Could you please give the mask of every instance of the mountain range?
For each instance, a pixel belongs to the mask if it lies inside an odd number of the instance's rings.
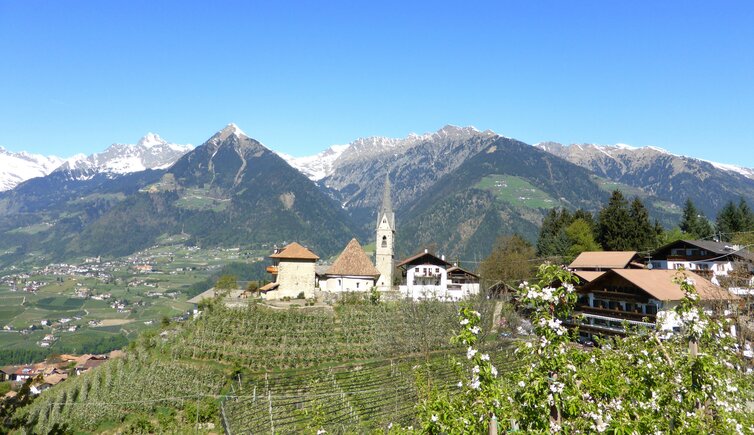
[[[0,191],[6,191],[29,179],[46,176],[54,172],[64,173],[67,178],[81,180],[93,177],[97,174],[125,174],[152,169],[167,168],[184,154],[192,149],[193,145],[182,145],[169,143],[154,133],[148,133],[135,144],[113,144],[102,152],[89,155],[79,154],[66,159],[55,156],[45,156],[23,152],[13,153],[0,147]]]
[[[397,253],[404,256],[426,246],[458,259],[478,260],[488,253],[497,236],[516,232],[533,241],[546,211],[557,206],[597,211],[615,187],[644,199],[652,215],[668,227],[677,224],[683,202],[690,197],[710,219],[725,202],[741,198],[754,199],[754,171],[671,154],[659,149],[622,146],[564,145],[546,141],[533,146],[489,131],[480,131],[472,127],[446,126],[436,132],[396,139],[379,137],[363,138],[304,158],[277,154],[230,124],[197,147],[170,144],[151,133],[133,145],[113,145],[101,153],[66,160],[36,157],[37,175],[0,194],[0,265],[31,258],[49,260],[88,255],[125,255],[153,244],[163,235],[184,234],[199,245],[273,245],[295,240],[310,246],[325,258],[338,252],[353,235],[371,243],[386,173],[390,178],[398,226]]]

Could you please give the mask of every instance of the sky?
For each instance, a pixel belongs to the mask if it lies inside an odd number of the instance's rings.
[[[530,143],[543,142],[653,145],[680,154],[754,168],[754,2],[712,1],[401,1],[154,1],[76,1],[0,0],[0,145],[10,150],[65,156],[101,151],[112,143],[133,143],[150,131],[172,142],[199,145],[231,121],[271,149],[298,156],[314,154],[333,144],[343,144],[365,136],[403,137],[410,133],[434,132],[446,124],[471,125]]]

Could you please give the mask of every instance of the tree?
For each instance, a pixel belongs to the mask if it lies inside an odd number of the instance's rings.
[[[482,261],[479,271],[484,285],[489,286],[501,281],[510,284],[516,284],[522,280],[528,279],[532,276],[535,269],[531,261],[535,256],[535,251],[531,244],[517,234],[510,236],[502,236],[498,238],[492,251],[489,256]]]
[[[629,244],[632,249],[638,251],[646,251],[655,247],[656,239],[656,235],[655,228],[650,221],[648,212],[642,201],[636,196],[631,204],[629,213],[630,219],[629,227],[631,231],[629,236],[630,242]]]
[[[569,211],[565,209],[553,208],[548,212],[543,221],[540,231],[536,247],[538,256],[545,257],[554,257],[566,255],[569,245],[568,240],[564,230],[574,220]]]
[[[737,207],[732,200],[728,202],[718,214],[716,221],[717,229],[722,240],[727,241],[731,241],[740,233],[754,231],[754,213],[743,198],[741,198]]]
[[[703,214],[698,211],[690,198],[685,202],[681,221],[679,225],[681,231],[688,234],[691,238],[698,239],[705,239],[711,237],[713,234],[713,229],[709,222]]]
[[[699,303],[700,298],[691,279],[680,273],[674,281],[685,296],[672,310],[678,321],[678,333],[668,334],[648,328],[628,329],[625,336],[599,340],[603,346],[587,349],[569,343],[578,334],[567,326],[578,297],[573,285],[574,277],[567,271],[552,265],[541,265],[537,283],[522,285],[518,298],[531,312],[534,336],[532,340],[522,340],[516,352],[516,366],[499,374],[494,362],[494,354],[485,354],[478,336],[483,332],[478,313],[465,307],[460,310],[460,330],[455,339],[466,351],[466,358],[451,360],[460,376],[457,391],[434,389],[419,407],[423,433],[504,433],[508,431],[520,433],[599,433],[618,434],[641,433],[751,433],[754,428],[754,417],[748,405],[754,397],[754,385],[741,366],[741,360],[734,347],[734,337],[726,332],[731,325],[727,320],[710,317]],[[498,427],[490,431],[493,422]]]
[[[566,228],[565,232],[571,243],[568,253],[569,258],[573,259],[581,253],[587,251],[597,251],[601,250],[600,245],[595,241],[591,225],[585,220],[581,218],[577,218]]]
[[[237,289],[238,286],[237,281],[237,277],[234,275],[223,275],[218,278],[218,280],[215,285],[215,288],[225,290]]]
[[[631,218],[627,202],[622,193],[618,190],[614,190],[606,206],[600,210],[598,217],[597,228],[597,240],[605,250],[612,251],[624,251],[632,249],[632,229],[630,223]]]

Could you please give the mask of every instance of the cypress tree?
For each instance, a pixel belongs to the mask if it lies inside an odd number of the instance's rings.
[[[614,190],[606,206],[600,210],[598,217],[597,228],[597,240],[605,250],[612,251],[632,250],[632,238],[631,219],[627,202],[622,193],[618,190]]]

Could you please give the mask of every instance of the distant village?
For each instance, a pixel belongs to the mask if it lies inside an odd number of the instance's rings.
[[[0,382],[10,382],[18,384],[29,382],[29,391],[30,395],[36,395],[66,380],[72,376],[78,376],[102,364],[111,359],[123,357],[125,354],[121,351],[113,351],[103,355],[94,355],[88,354],[79,356],[66,354],[54,356],[43,362],[25,365],[13,365],[0,367]],[[11,398],[19,395],[18,391],[12,390],[4,394],[3,398]]]

